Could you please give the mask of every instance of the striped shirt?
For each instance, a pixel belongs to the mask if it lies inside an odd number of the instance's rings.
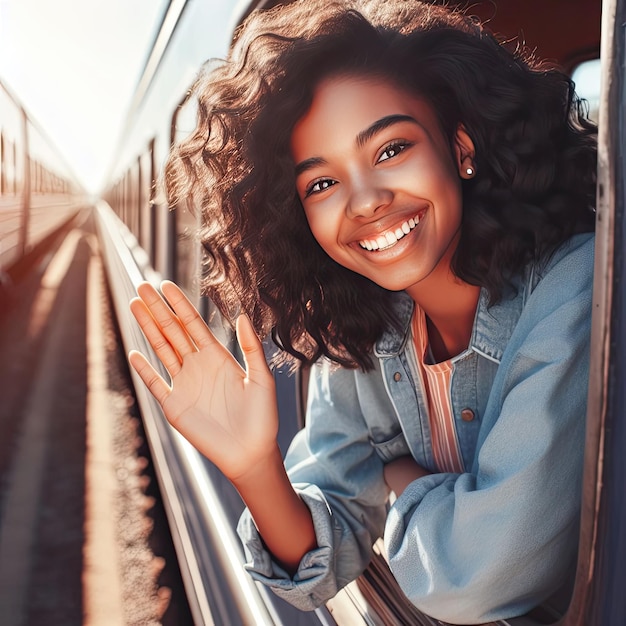
[[[434,460],[438,470],[444,472],[460,473],[464,471],[464,466],[458,443],[453,410],[450,397],[451,379],[453,367],[451,359],[438,363],[433,363],[430,355],[426,317],[423,310],[417,304],[412,321],[412,330],[416,356],[416,367],[425,394],[430,427]]]

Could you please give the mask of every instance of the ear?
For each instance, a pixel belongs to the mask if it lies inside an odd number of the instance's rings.
[[[476,172],[475,157],[475,150],[474,143],[462,124],[459,124],[454,139],[454,148],[455,162],[458,171],[461,178],[466,179],[473,178]]]

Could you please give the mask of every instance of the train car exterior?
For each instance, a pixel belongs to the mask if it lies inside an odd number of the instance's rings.
[[[574,595],[566,611],[556,612],[547,607],[530,615],[501,622],[513,626],[535,626],[543,622],[568,626],[617,626],[626,623],[626,603],[618,585],[625,575],[626,546],[619,534],[619,522],[626,514],[624,495],[626,430],[624,410],[624,276],[624,162],[620,152],[626,143],[624,117],[624,28],[626,8],[625,0],[605,0],[602,6],[602,55],[598,64],[599,19],[594,40],[594,20],[600,15],[600,2],[551,3],[552,17],[535,30],[550,32],[557,16],[566,21],[568,12],[586,15],[593,26],[587,30],[573,29],[569,36],[562,30],[552,39],[545,35],[546,54],[559,58],[572,73],[581,61],[591,60],[597,79],[602,71],[602,91],[590,92],[591,108],[599,110],[600,128],[597,247],[594,300],[592,372],[590,382],[581,538]],[[211,327],[226,345],[233,347],[230,330],[220,322],[198,287],[202,253],[195,239],[198,218],[182,208],[168,207],[155,185],[170,145],[191,130],[196,107],[186,91],[204,59],[226,55],[231,31],[249,11],[275,2],[190,3],[170,2],[154,49],[140,85],[148,86],[139,91],[128,120],[126,138],[104,200],[97,208],[98,222],[112,292],[126,348],[150,352],[140,332],[130,321],[127,306],[137,284],[145,279],[157,284],[166,277],[179,283],[210,322]],[[444,624],[419,614],[401,600],[382,558],[376,558],[366,574],[343,590],[325,608],[312,613],[300,613],[251,581],[242,569],[243,553],[233,529],[243,504],[226,479],[169,427],[155,401],[137,378],[135,385],[196,624],[436,624]],[[280,444],[285,447],[301,424],[301,386],[305,377],[276,372],[281,418]],[[503,24],[521,14],[541,20],[540,2],[526,2],[524,12],[518,3],[501,1]]]
[[[85,201],[85,194],[58,152],[54,150],[47,138],[19,101],[4,84],[0,83],[0,272],[6,282],[17,263],[39,244],[74,216]]]

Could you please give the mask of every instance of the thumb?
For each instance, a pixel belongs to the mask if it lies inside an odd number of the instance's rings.
[[[267,365],[262,344],[257,336],[252,324],[247,315],[243,314],[236,319],[236,331],[237,339],[242,351],[245,363],[248,378],[258,380],[271,374]]]

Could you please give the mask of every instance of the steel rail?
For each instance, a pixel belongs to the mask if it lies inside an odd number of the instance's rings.
[[[239,623],[254,626],[282,624],[282,620],[266,597],[266,592],[258,587],[242,568],[241,546],[224,512],[204,460],[165,420],[158,405],[135,374],[133,374],[136,392],[151,452],[193,617],[196,624],[209,626],[222,623]],[[139,248],[134,238],[104,201],[96,205],[96,220],[115,310],[125,350],[136,349],[146,354],[153,354],[144,336],[131,319],[128,309],[129,300],[136,295],[136,285],[145,280],[158,285],[161,277],[149,267],[146,253]],[[225,591],[224,581],[230,597],[223,597],[214,590]],[[238,621],[233,621],[236,612]]]

